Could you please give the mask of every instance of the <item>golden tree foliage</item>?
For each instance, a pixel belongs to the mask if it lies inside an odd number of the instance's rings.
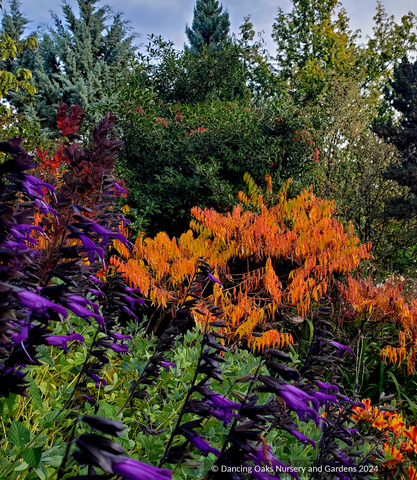
[[[258,349],[287,345],[293,341],[291,335],[276,330],[278,322],[285,310],[297,310],[298,315],[309,315],[312,305],[329,290],[333,274],[348,272],[356,268],[362,259],[370,257],[370,244],[360,245],[351,228],[346,231],[342,224],[332,217],[334,204],[316,197],[307,189],[294,199],[287,199],[287,186],[274,196],[267,177],[269,203],[265,201],[251,177],[247,173],[245,180],[248,186],[248,195],[239,192],[240,204],[234,207],[232,212],[224,214],[211,209],[192,208],[191,228],[178,239],[169,237],[163,232],[158,233],[154,239],[139,237],[131,253],[127,252],[119,242],[115,241],[114,246],[118,253],[111,258],[112,267],[125,274],[130,283],[141,290],[155,305],[166,308],[169,303],[175,304],[183,293],[183,287],[193,274],[197,258],[202,257],[212,266],[224,285],[215,285],[209,299],[225,311],[228,326],[227,335],[231,341],[246,340],[251,348]],[[195,315],[198,323],[206,322],[204,313]]]

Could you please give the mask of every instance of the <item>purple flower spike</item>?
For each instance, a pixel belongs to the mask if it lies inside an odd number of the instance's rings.
[[[339,391],[338,387],[334,385],[332,385],[326,382],[318,381],[317,380],[316,385],[319,387],[320,391],[324,391],[326,394],[329,390],[333,390],[337,392]]]
[[[168,469],[161,469],[141,462],[137,460],[126,457],[116,456],[111,456],[111,464],[112,472],[122,477],[126,480],[172,480],[172,472]]]
[[[159,362],[161,366],[165,368],[166,372],[170,371],[169,370],[169,366],[173,366],[171,367],[175,368],[175,364],[171,362],[166,362],[163,361]]]
[[[137,321],[138,321],[138,318],[128,307],[124,306],[122,307],[124,311],[130,315]]]
[[[67,342],[74,341],[76,341],[82,343],[85,341],[83,336],[77,333],[67,336],[49,336],[44,339],[52,346],[61,346],[66,354],[68,351]]]
[[[113,185],[112,185],[114,189],[115,187],[116,195],[118,196],[122,194],[126,195],[127,193],[126,189],[125,189],[119,185],[115,182],[114,181]]]
[[[19,299],[22,304],[26,307],[36,312],[41,314],[45,314],[47,309],[51,309],[62,315],[66,318],[68,314],[66,310],[61,306],[56,304],[45,298],[28,291],[23,290],[16,292]]]
[[[203,456],[207,456],[209,454],[207,453],[212,453],[217,456],[221,455],[220,454],[220,452],[217,448],[212,447],[206,442],[202,439],[196,436],[189,439],[194,446],[199,450],[200,450]]]
[[[349,347],[339,343],[332,340],[329,340],[328,343],[337,348],[338,348],[337,355],[340,357],[342,355],[343,351],[347,351],[352,354],[354,355],[354,354],[353,350]]]
[[[84,249],[88,252],[88,259],[90,263],[93,263],[95,257],[94,252],[96,251],[98,255],[101,260],[104,260],[104,252],[103,248],[96,246],[87,236],[83,234],[79,234],[78,236],[81,241],[82,241]]]
[[[74,313],[89,323],[89,317],[93,317],[105,330],[105,323],[103,317],[76,303],[67,303],[67,307]]]
[[[223,287],[223,284],[216,278],[210,273],[208,271],[207,276],[212,282],[217,283],[222,287]]]
[[[95,383],[97,389],[98,387],[99,389],[100,383],[104,386],[108,385],[107,384],[106,380],[101,378],[95,374],[91,373],[90,372],[90,376]]]
[[[31,175],[25,174],[24,176],[25,180],[22,182],[22,186],[26,194],[31,197],[44,198],[44,193],[42,187],[46,188],[48,190],[52,193],[56,190],[52,185],[48,184],[37,178]]]
[[[291,433],[295,438],[303,443],[303,444],[310,443],[315,450],[316,448],[316,443],[311,439],[307,437],[300,432],[299,432],[296,430],[290,430],[289,433]]]
[[[104,287],[104,283],[96,277],[91,275],[88,278],[94,283],[95,283],[101,286],[102,287]]]
[[[133,337],[129,335],[125,335],[118,333],[114,332],[116,333],[112,333],[114,339],[118,340],[122,340],[126,339],[133,340]]]
[[[91,230],[92,230],[102,237],[103,241],[102,239],[101,245],[105,245],[108,241],[110,237],[116,238],[117,239],[121,242],[125,244],[127,243],[127,240],[125,236],[121,233],[119,233],[111,231],[104,227],[96,223],[92,222],[90,226]]]
[[[115,343],[111,343],[109,346],[109,348],[118,353],[126,353],[130,350],[129,349],[127,345],[120,345]]]
[[[136,298],[129,296],[123,296],[124,300],[130,303],[130,309],[134,309],[134,303],[136,302],[143,305],[145,304],[145,302],[144,300],[140,298]]]

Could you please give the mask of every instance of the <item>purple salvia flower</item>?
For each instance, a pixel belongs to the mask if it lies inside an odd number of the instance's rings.
[[[109,346],[109,348],[118,353],[126,353],[130,350],[129,349],[127,345],[120,345],[115,343],[111,343]]]
[[[309,443],[311,444],[314,449],[316,449],[316,443],[311,439],[307,437],[300,432],[296,430],[291,430],[288,432],[295,437],[298,440],[304,444]]]
[[[56,335],[46,337],[45,340],[52,346],[61,346],[66,354],[68,351],[67,343],[71,341],[76,341],[82,343],[85,341],[83,336],[79,334],[74,333],[74,334],[66,336],[60,336]]]
[[[29,329],[30,325],[24,325],[21,330],[19,334],[12,332],[11,335],[12,340],[14,344],[20,343],[24,341],[27,341],[29,332]]]
[[[90,263],[93,263],[95,257],[94,252],[96,251],[99,257],[103,262],[104,260],[104,252],[103,248],[96,246],[87,236],[83,234],[79,234],[78,236],[81,241],[82,241],[84,249],[87,250],[88,254],[88,259]]]
[[[108,385],[107,384],[106,380],[101,378],[95,374],[94,373],[90,373],[90,376],[95,383],[97,389],[98,387],[99,389],[100,383],[104,386]]]
[[[129,302],[130,306],[130,309],[134,309],[134,303],[136,302],[142,305],[146,304],[144,300],[140,298],[136,298],[129,296],[125,296],[123,297],[125,301]]]
[[[100,291],[101,290],[93,289],[89,288],[88,291],[89,292],[93,295],[98,296],[96,297],[101,296],[105,297],[103,296],[105,296],[104,292]]]
[[[71,311],[82,318],[89,323],[89,317],[93,317],[105,330],[105,324],[104,320],[102,316],[95,313],[80,305],[76,303],[68,303],[67,306]]]
[[[126,196],[127,192],[126,189],[125,189],[119,185],[115,182],[112,185],[114,189],[115,187],[116,195],[118,196],[122,194],[125,194]]]
[[[125,291],[130,292],[128,293],[135,292],[140,292],[138,293],[142,294],[142,292],[140,288],[134,288],[126,286],[125,288],[124,286]]]
[[[353,350],[349,347],[332,340],[328,340],[328,343],[333,346],[337,348],[338,348],[337,355],[340,357],[343,352],[343,351],[347,351],[352,354],[354,355],[354,354]]]
[[[134,317],[135,320],[138,321],[138,317],[126,306],[122,306],[123,310],[127,313],[133,317]]]
[[[126,238],[122,233],[114,232],[113,232],[102,226],[96,223],[92,222],[90,226],[91,230],[92,230],[102,237],[103,241],[102,239],[101,245],[105,245],[108,241],[110,237],[113,237],[117,239],[121,242],[125,244],[127,243],[127,239]]]
[[[175,368],[175,364],[171,362],[166,362],[162,361],[158,363],[161,365],[164,369],[165,367],[166,372],[170,371],[169,370],[169,366],[173,366],[171,367]]]
[[[116,333],[112,333],[114,339],[118,340],[122,340],[126,339],[133,340],[133,337],[129,335],[126,335],[118,333],[114,332]]]
[[[46,188],[48,190],[52,193],[56,190],[52,185],[48,184],[37,178],[28,174],[24,174],[25,179],[22,183],[22,186],[26,194],[32,197],[43,198],[44,194],[42,187]]]
[[[68,314],[66,310],[61,306],[56,304],[45,298],[28,291],[22,290],[17,292],[16,292],[19,299],[24,306],[36,312],[41,314],[45,314],[47,309],[51,309],[55,311],[66,318]]]
[[[127,457],[115,456],[111,456],[111,463],[112,473],[116,474],[127,480],[172,480],[172,472],[168,469],[161,469]]]
[[[88,305],[91,306],[96,314],[99,314],[99,305],[86,299],[87,298],[77,295],[70,295],[66,298],[72,302],[73,302],[77,303],[85,307]]]
[[[48,204],[41,200],[37,198],[35,199],[35,203],[39,208],[40,212],[45,215],[51,214],[56,217],[58,216],[58,212],[54,209]]]
[[[210,446],[207,442],[200,438],[196,436],[193,437],[189,438],[190,442],[201,452],[203,456],[207,456],[209,454],[207,453],[212,453],[217,456],[221,455],[219,450],[215,448]]]
[[[217,283],[222,287],[223,287],[223,285],[218,279],[214,277],[211,273],[207,272],[207,276],[212,282]]]
[[[104,283],[96,277],[91,275],[88,278],[94,283],[95,283],[101,286],[102,287],[104,287]]]
[[[326,382],[318,381],[316,383],[320,390],[325,392],[326,393],[330,390],[334,390],[337,392],[339,391],[338,387],[334,385],[332,385]]]

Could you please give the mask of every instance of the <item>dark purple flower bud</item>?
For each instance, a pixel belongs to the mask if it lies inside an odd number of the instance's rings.
[[[337,355],[340,357],[343,352],[343,351],[347,351],[352,354],[354,355],[354,354],[353,350],[349,347],[332,340],[328,340],[328,343],[333,346],[337,348],[338,348]]]
[[[95,257],[94,252],[96,251],[99,256],[100,260],[104,260],[104,252],[103,248],[96,246],[87,236],[83,234],[79,234],[78,236],[81,241],[82,241],[84,249],[88,252],[88,259],[90,263],[93,263]]]
[[[76,303],[68,303],[67,306],[71,311],[82,318],[89,323],[89,317],[93,317],[104,329],[105,327],[105,323],[103,317]]]
[[[129,296],[123,296],[124,300],[130,303],[130,309],[134,309],[134,303],[136,302],[143,305],[145,304],[145,302],[144,300],[140,298],[136,298]]]
[[[38,207],[41,213],[45,215],[51,214],[56,217],[58,216],[58,212],[54,209],[48,204],[41,200],[37,198],[35,199],[35,203]]]
[[[22,290],[17,292],[16,292],[19,299],[24,306],[38,313],[42,314],[46,313],[47,309],[51,309],[55,311],[66,318],[68,314],[66,310],[61,306],[56,304],[45,298],[28,291]]]
[[[127,457],[116,456],[112,458],[112,472],[128,480],[172,480],[172,472],[168,469],[161,469]]]
[[[124,335],[119,333],[114,332],[116,333],[112,333],[113,338],[117,340],[122,340],[126,339],[133,340],[132,336],[128,335]]]
[[[317,380],[316,384],[319,388],[321,390],[325,392],[325,393],[330,390],[334,390],[337,392],[339,391],[338,387],[334,385],[332,385],[326,382],[318,381]]]
[[[189,438],[190,442],[199,450],[200,450],[203,456],[207,456],[209,454],[207,453],[212,453],[217,456],[221,455],[219,450],[215,448],[210,446],[207,442],[200,438],[196,436],[193,437]]]
[[[104,386],[108,385],[107,384],[106,380],[101,378],[97,375],[93,373],[90,373],[90,375],[93,381],[95,381],[96,388],[99,388],[100,384],[100,383]]]
[[[44,191],[43,193],[42,187],[47,189],[52,193],[56,190],[52,185],[48,184],[37,178],[27,174],[24,174],[25,181],[22,182],[22,186],[27,195],[34,197],[41,198],[44,196]]]
[[[94,283],[95,283],[101,286],[102,287],[104,287],[104,283],[96,277],[91,275],[88,278]]]
[[[84,398],[92,405],[96,405],[96,403],[97,403],[95,399],[88,395],[84,395]]]
[[[125,291],[130,292],[130,293],[133,292],[140,292],[138,293],[142,294],[142,290],[141,292],[140,288],[134,288],[126,286],[125,288],[124,286]]]
[[[85,307],[88,305],[92,307],[95,313],[98,314],[99,312],[99,306],[95,303],[88,300],[84,297],[77,295],[70,295],[66,298],[71,301],[81,305]]]
[[[109,348],[118,353],[126,353],[130,350],[129,349],[127,345],[120,345],[115,343],[111,343],[109,346]]]
[[[115,189],[117,197],[118,196],[122,194],[126,195],[127,193],[127,191],[122,187],[115,182],[113,184],[113,188]]]
[[[21,343],[19,342],[27,341],[29,332],[30,325],[24,325],[21,330],[19,334],[12,332],[11,335],[12,341],[16,344]]]
[[[222,287],[223,287],[223,285],[218,279],[214,277],[211,273],[207,272],[207,276],[212,282],[217,283]]]
[[[110,435],[120,437],[123,430],[126,429],[126,426],[120,422],[115,420],[111,420],[107,418],[102,417],[90,416],[86,415],[82,417],[82,421],[88,424],[94,429]]]
[[[316,445],[314,441],[311,439],[307,437],[300,432],[296,430],[290,430],[289,433],[291,433],[295,438],[303,443],[303,444],[310,443],[314,449],[316,449]]]
[[[159,362],[161,366],[165,368],[166,372],[170,371],[169,370],[169,366],[173,366],[171,367],[175,368],[175,364],[171,362],[166,362],[163,361]]]
[[[328,402],[337,403],[337,398],[333,395],[328,394],[320,392],[313,392],[311,395],[315,397],[319,402],[320,405],[322,406],[326,404]]]
[[[108,242],[109,238],[112,237],[117,239],[121,242],[125,244],[127,243],[127,239],[126,238],[122,233],[114,232],[111,231],[95,222],[92,222],[90,226],[91,230],[92,230],[102,237],[103,240],[102,240],[101,244],[104,245]]]
[[[66,336],[60,336],[56,335],[46,337],[45,340],[52,346],[61,346],[66,354],[68,352],[67,343],[68,342],[72,341],[76,341],[82,343],[85,341],[83,336],[79,334],[74,333],[74,334]]]
[[[97,297],[100,296],[106,297],[105,296],[104,292],[101,291],[96,289],[90,289],[89,287],[88,292],[89,292],[93,295]]]
[[[124,311],[133,317],[134,317],[135,320],[138,321],[138,317],[126,306],[124,306],[122,307]]]

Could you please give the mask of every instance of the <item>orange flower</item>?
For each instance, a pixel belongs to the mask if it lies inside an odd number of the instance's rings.
[[[417,470],[416,470],[411,466],[405,469],[405,470],[408,474],[408,480],[417,480]],[[408,473],[407,471],[408,469]]]
[[[378,415],[372,424],[372,426],[378,429],[379,430],[385,429],[386,428],[388,424],[386,420],[384,419],[382,415]]]
[[[388,429],[394,432],[395,439],[396,441],[399,435],[400,435],[405,427],[405,424],[400,415],[397,415],[394,417],[389,418],[389,424]],[[416,427],[412,427],[410,428],[414,428]]]
[[[410,430],[404,430],[403,433],[405,435],[411,440],[415,453],[417,453],[417,428],[416,426],[412,426],[408,429]]]
[[[413,453],[414,450],[413,445],[410,441],[406,442],[401,441],[400,446],[400,452]]]
[[[390,456],[391,457],[392,457],[382,464],[385,467],[389,469],[393,469],[397,464],[397,463],[401,463],[405,460],[403,456],[397,448],[393,445],[390,446],[387,442],[383,446],[383,450],[385,454]]]

